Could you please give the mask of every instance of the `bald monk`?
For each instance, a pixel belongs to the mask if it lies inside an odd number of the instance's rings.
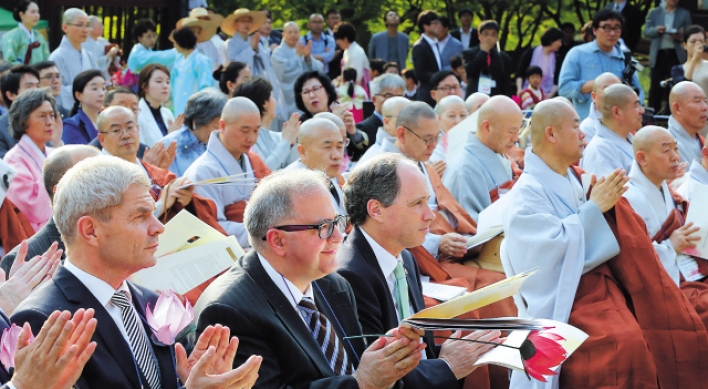
[[[359,160],[358,163],[362,163],[374,156],[379,154],[381,146],[384,140],[395,141],[396,131],[396,118],[403,107],[410,103],[410,101],[404,97],[396,96],[386,100],[382,105],[383,126],[378,128],[376,135],[376,143],[371,146],[363,155]]]
[[[446,157],[448,146],[448,137],[447,133],[454,127],[469,116],[465,102],[462,98],[456,95],[449,95],[439,100],[435,108],[441,127],[443,133],[443,137],[437,145],[428,163],[435,163],[441,161],[446,163]],[[443,176],[445,171],[444,169],[437,169],[439,175]]]
[[[245,178],[250,179],[250,183],[225,186],[199,186],[194,189],[195,193],[212,200],[216,206],[218,222],[228,235],[234,235],[242,247],[250,247],[247,234],[243,224],[243,211],[256,182],[266,176],[271,172],[260,157],[250,150],[257,140],[260,127],[260,113],[258,107],[250,100],[244,97],[237,97],[229,100],[224,107],[219,125],[219,130],[211,133],[207,146],[207,151],[194,161],[185,173],[185,177],[193,182],[245,173]]]
[[[529,382],[524,373],[512,372],[511,388],[550,389],[554,388],[591,389],[708,387],[702,376],[708,364],[708,333],[686,298],[668,276],[656,255],[650,239],[641,233],[646,227],[622,196],[629,178],[618,168],[605,177],[595,180],[588,199],[582,191],[578,169],[572,166],[583,154],[584,134],[579,129],[580,118],[571,106],[561,101],[549,100],[536,105],[532,118],[531,131],[533,150],[527,153],[525,170],[508,195],[510,206],[502,216],[506,238],[500,254],[508,277],[540,265],[542,272],[525,281],[515,299],[520,317],[553,319],[566,322],[588,333],[591,337],[564,363],[559,376],[551,376],[546,384],[537,381]]]
[[[341,187],[344,183],[340,173],[340,169],[345,151],[344,145],[346,137],[334,122],[320,116],[312,118],[301,125],[297,136],[298,142],[297,149],[300,159],[287,166],[284,170],[306,169],[324,172],[330,179],[330,195],[335,211],[339,215],[346,215],[344,204],[344,198]],[[329,113],[328,114],[341,121],[336,115]]]
[[[470,115],[480,109],[483,104],[487,102],[490,98],[490,96],[484,93],[480,92],[476,92],[467,97],[465,101],[466,106]]]
[[[593,173],[599,177],[606,176],[616,169],[622,169],[629,172],[633,159],[632,142],[633,134],[642,127],[642,116],[644,110],[638,97],[632,88],[622,84],[616,84],[606,88],[603,93],[601,110],[603,119],[596,125],[596,135],[588,145],[580,164],[583,169],[589,173]]]
[[[708,116],[708,106],[706,103],[706,94],[700,86],[690,81],[684,81],[675,85],[671,90],[669,97],[669,101],[671,112],[668,128],[676,139],[678,145],[681,161],[691,164],[695,160],[701,160],[701,150],[705,143],[705,139],[698,133],[705,127]]]
[[[457,154],[454,159],[449,161],[449,166],[443,180],[443,184],[466,211],[471,215],[473,219],[478,220],[479,213],[490,205],[509,190],[513,184],[515,178],[512,169],[512,162],[504,155],[510,151],[518,140],[518,132],[522,124],[523,116],[521,111],[517,104],[506,96],[494,96],[478,110],[478,129],[476,134],[469,134],[464,152]]]
[[[608,86],[621,83],[621,81],[615,74],[608,72],[606,72],[601,74],[595,79],[591,95],[593,102],[590,107],[589,115],[580,123],[580,128],[586,135],[585,141],[590,143],[596,132],[596,126],[598,122],[602,117],[601,110],[603,92]]]
[[[690,202],[692,200],[696,185],[708,185],[708,148],[704,145],[701,150],[701,159],[694,159],[690,166],[690,168],[688,172],[686,181],[679,186],[677,193]]]

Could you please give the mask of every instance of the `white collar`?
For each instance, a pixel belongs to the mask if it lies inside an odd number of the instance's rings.
[[[379,243],[368,234],[367,234],[363,228],[360,228],[360,230],[372,249],[385,278],[390,277],[393,273],[399,261],[402,262],[402,255],[394,256],[380,245]]]
[[[432,46],[434,46],[438,43],[438,39],[436,38],[431,38],[427,35],[425,34],[420,35]]]
[[[25,32],[26,33],[27,33],[30,38],[31,42],[32,41],[34,40],[34,31],[32,30],[28,30],[20,21],[19,24],[19,28]]]
[[[67,270],[73,274],[91,293],[99,302],[103,307],[107,306],[114,294],[118,291],[126,291],[129,300],[132,301],[130,290],[127,285],[125,279],[117,290],[103,280],[82,270],[72,263],[68,257],[67,257],[63,265]]]
[[[445,39],[441,40],[438,40],[438,43],[443,46],[450,40],[451,35],[449,34],[448,34]]]
[[[700,160],[693,160],[690,167],[689,174],[690,178],[693,179],[699,183],[704,185],[708,185],[708,172],[702,164]]]
[[[674,208],[674,202],[668,187],[665,181],[661,184],[661,190],[658,189],[656,185],[647,178],[635,159],[632,163],[632,167],[628,175],[630,179],[630,185],[641,192],[644,195],[655,214],[659,228]],[[649,233],[655,233],[655,231],[649,231]]]
[[[27,134],[23,134],[20,139],[21,143],[28,145],[28,146],[33,154],[43,163],[46,158],[46,148],[47,146],[45,144],[45,152],[42,152],[36,144],[32,140]]]
[[[228,169],[225,173],[231,175],[245,172],[246,173],[252,173],[252,167],[249,159],[246,153],[243,153],[241,157],[245,162],[245,171],[241,168],[241,164],[225,147],[218,136],[219,131],[215,129],[210,135],[207,145],[207,150],[220,166],[224,167],[224,169]]]
[[[632,133],[628,134],[626,138],[623,138],[619,135],[607,127],[600,121],[597,129],[596,136],[629,148],[632,149],[632,143],[633,137]],[[629,152],[633,155],[633,150]]]
[[[308,297],[314,301],[314,296],[311,282],[308,286],[304,294],[289,280],[274,269],[267,259],[258,253],[258,258],[265,271],[295,309],[298,309],[298,306],[303,297]]]

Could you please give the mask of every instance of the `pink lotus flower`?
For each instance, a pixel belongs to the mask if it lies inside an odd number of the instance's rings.
[[[15,367],[15,356],[17,348],[18,339],[22,328],[12,324],[10,328],[4,329],[0,341],[0,361],[7,371]],[[30,333],[30,343],[34,340],[34,336]]]
[[[522,359],[527,375],[543,382],[548,382],[543,375],[556,375],[557,373],[551,369],[561,364],[568,356],[566,350],[557,342],[565,339],[563,337],[550,331],[547,328],[542,330],[535,330],[531,332],[520,348]]]
[[[194,315],[193,308],[188,300],[184,306],[180,299],[175,293],[170,290],[166,290],[159,297],[155,305],[154,311],[151,311],[149,304],[146,310],[146,319],[154,334],[158,341],[166,345],[172,345],[179,334],[194,321]]]

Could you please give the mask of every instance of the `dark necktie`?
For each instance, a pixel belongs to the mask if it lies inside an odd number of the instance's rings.
[[[298,307],[302,316],[307,323],[313,337],[319,345],[327,361],[337,376],[353,374],[353,367],[349,360],[342,344],[338,338],[334,329],[328,319],[319,311],[310,297],[303,297]]]
[[[135,360],[140,370],[146,378],[151,389],[161,389],[159,371],[148,345],[146,337],[140,329],[141,324],[138,320],[133,310],[131,302],[127,296],[125,291],[116,291],[111,299],[112,303],[120,309],[124,325]]]
[[[340,202],[340,198],[338,193],[332,181],[330,181],[330,192],[334,198],[336,203],[339,204]]]
[[[426,175],[425,168],[426,167],[424,167],[422,162],[418,162],[418,166],[421,171],[424,175]]]

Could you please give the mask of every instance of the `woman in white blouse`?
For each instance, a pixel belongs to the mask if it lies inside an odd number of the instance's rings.
[[[141,71],[138,78],[139,91],[138,92],[140,98],[138,122],[140,130],[140,142],[151,147],[167,134],[182,127],[183,122],[183,115],[179,115],[175,121],[173,113],[162,105],[170,99],[171,92],[170,81],[170,72],[165,66],[158,64],[151,64],[144,67]]]
[[[334,27],[333,34],[336,44],[344,50],[343,55],[343,62],[342,69],[351,68],[355,69],[357,73],[356,83],[364,87],[368,91],[368,84],[371,79],[370,74],[370,68],[369,61],[362,47],[356,43],[356,30],[354,26],[347,22],[343,22]]]

